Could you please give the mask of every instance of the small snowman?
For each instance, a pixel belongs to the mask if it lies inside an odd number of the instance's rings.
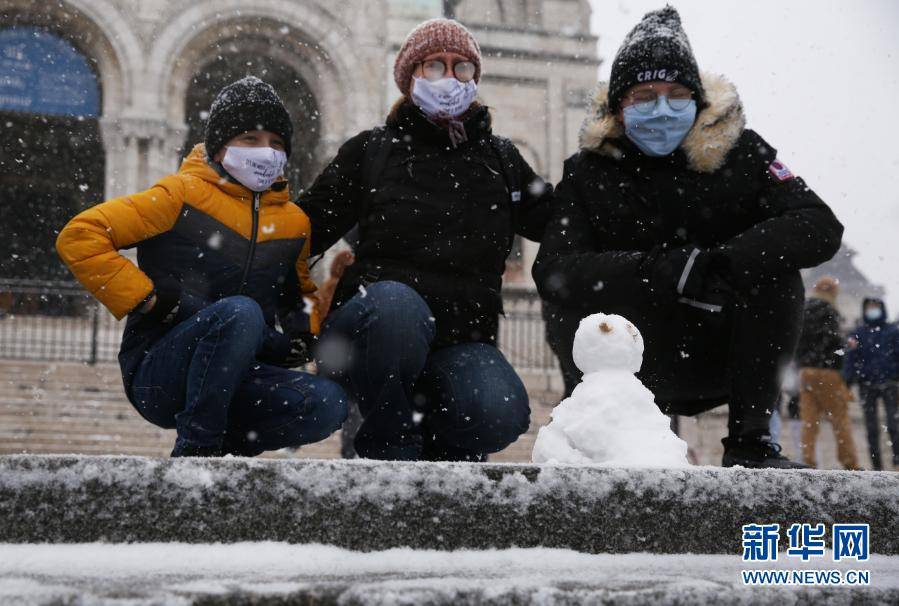
[[[582,319],[575,335],[573,354],[574,361],[584,374],[582,382],[553,410],[551,423],[539,430],[531,457],[535,463],[565,464],[583,464],[625,467],[687,467],[687,444],[671,432],[669,419],[657,407],[652,393],[634,376],[642,364],[644,348],[642,336],[636,327],[623,317],[616,315],[594,314]]]

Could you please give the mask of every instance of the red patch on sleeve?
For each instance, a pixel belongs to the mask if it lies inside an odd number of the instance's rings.
[[[783,163],[778,160],[774,160],[769,166],[769,172],[780,181],[786,181],[794,178],[795,176]]]

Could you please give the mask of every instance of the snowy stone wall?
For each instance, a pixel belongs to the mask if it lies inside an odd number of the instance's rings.
[[[364,551],[401,547],[442,550],[535,547],[567,548],[583,552],[740,553],[741,525],[749,523],[870,523],[872,553],[899,554],[899,474],[825,471],[755,471],[704,467],[678,470],[607,469],[587,467],[325,461],[230,459],[218,460],[196,459],[164,460],[130,457],[0,456],[0,542],[183,542],[196,543],[256,541],[327,544]]]

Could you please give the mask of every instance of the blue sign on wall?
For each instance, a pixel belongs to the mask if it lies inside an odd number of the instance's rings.
[[[58,36],[40,28],[29,27],[0,28],[0,110],[7,110],[43,114],[68,115],[94,117],[99,114],[100,89],[96,76],[89,66],[85,57],[68,42]]]

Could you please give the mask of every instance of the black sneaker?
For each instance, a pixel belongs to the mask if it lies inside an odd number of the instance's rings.
[[[764,438],[751,436],[744,436],[736,438],[729,437],[722,439],[725,450],[722,460],[722,467],[740,466],[748,468],[807,469],[811,468],[804,464],[791,461],[781,454],[781,445]]]

